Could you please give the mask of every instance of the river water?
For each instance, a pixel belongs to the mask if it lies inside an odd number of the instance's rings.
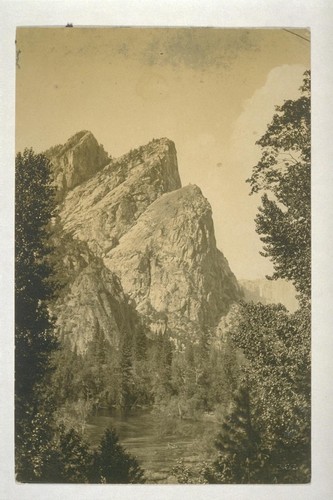
[[[172,474],[172,470],[178,459],[183,459],[186,465],[199,465],[204,460],[209,460],[210,452],[212,448],[212,442],[217,430],[217,424],[207,416],[199,421],[183,420],[157,415],[148,410],[134,410],[125,415],[115,410],[106,410],[99,410],[98,415],[90,417],[86,431],[86,437],[92,446],[97,446],[106,428],[111,427],[115,429],[124,448],[132,455],[136,457],[140,465],[145,471],[145,475],[148,483],[177,483],[176,479]]]

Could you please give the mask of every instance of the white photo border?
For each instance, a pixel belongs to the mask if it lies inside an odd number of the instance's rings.
[[[333,206],[331,193],[333,186],[333,170],[330,166],[333,151],[331,102],[333,83],[333,29],[333,4],[327,0],[167,0],[114,0],[104,1],[74,0],[6,1],[0,0],[1,17],[0,22],[1,37],[0,52],[1,69],[0,76],[0,107],[1,125],[0,148],[1,161],[0,228],[0,295],[2,299],[0,322],[1,333],[0,364],[1,413],[0,422],[0,498],[7,499],[111,499],[192,499],[290,499],[320,499],[333,498],[332,464],[333,460],[332,412],[333,402],[332,382],[333,326],[331,303],[333,288],[330,269],[333,258],[332,232]],[[312,187],[313,255],[312,374],[312,424],[313,428],[312,481],[307,485],[200,485],[164,485],[39,485],[16,484],[14,476],[14,411],[13,384],[14,362],[14,285],[14,174],[15,140],[15,31],[17,26],[65,26],[68,22],[76,26],[174,26],[296,28],[311,28],[312,72],[312,152],[313,164]]]

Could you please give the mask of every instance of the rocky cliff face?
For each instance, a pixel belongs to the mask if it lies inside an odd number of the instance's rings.
[[[78,354],[84,354],[89,344],[98,336],[109,342],[113,349],[118,350],[121,338],[126,333],[132,335],[135,328],[136,313],[124,293],[118,277],[105,267],[101,259],[93,255],[86,244],[73,239],[67,235],[57,242],[62,246],[57,250],[61,268],[61,274],[64,278],[65,286],[61,291],[58,299],[54,305],[52,311],[56,317],[56,327],[60,339],[77,351]]]
[[[237,282],[221,252],[216,247],[211,209],[209,204],[197,186],[190,185],[163,195],[150,205],[133,226],[120,240],[119,245],[106,255],[105,264],[119,276],[125,291],[133,301],[141,314],[151,319],[154,329],[156,313],[164,313],[168,320],[169,331],[179,335],[186,333],[191,335],[195,330],[212,327],[219,318],[239,296],[239,288]]]
[[[211,207],[197,186],[181,187],[175,147],[172,141],[166,139],[154,140],[147,145],[103,165],[107,158],[89,132],[77,134],[64,146],[47,153],[52,159],[61,195],[60,216],[64,231],[73,240],[86,249],[72,261],[79,271],[72,276],[66,290],[57,306],[58,326],[63,335],[70,335],[74,344],[82,351],[100,328],[110,343],[116,346],[124,330],[133,328],[131,317],[134,307],[151,332],[168,332],[176,337],[189,336],[193,338],[217,324],[219,319],[240,296],[240,288],[223,255],[216,247]],[[80,155],[90,143],[92,150],[80,161]],[[64,259],[64,268],[70,270],[70,259],[67,255]]]
[[[63,145],[59,145],[52,148],[45,152],[45,155],[51,160],[53,167],[54,180],[59,200],[63,199],[67,192],[91,177],[99,170],[109,162],[109,157],[103,148],[89,131],[81,131],[73,136]]]
[[[167,139],[154,140],[146,146],[131,152],[110,163],[90,179],[79,186],[68,194],[61,210],[61,216],[65,230],[77,238],[86,241],[93,252],[103,257],[117,244],[119,240],[135,223],[138,218],[152,202],[164,193],[180,188],[181,184],[178,171],[176,152],[174,144]]]

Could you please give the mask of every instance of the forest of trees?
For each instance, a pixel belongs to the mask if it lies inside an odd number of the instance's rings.
[[[204,332],[196,344],[187,339],[179,350],[167,333],[152,335],[138,317],[136,335],[125,332],[117,352],[112,350],[102,331],[97,331],[84,357],[54,337],[54,319],[50,315],[48,303],[59,291],[51,241],[56,217],[56,206],[49,160],[28,149],[16,156],[16,320],[15,377],[16,471],[18,480],[24,482],[87,482],[132,483],[145,481],[143,472],[136,460],[124,450],[113,430],[107,430],[97,450],[91,450],[84,440],[84,427],[89,414],[101,405],[117,407],[125,411],[137,406],[154,407],[163,414],[184,418],[200,418],[204,412],[215,412],[221,422],[210,461],[198,470],[175,464],[174,472],[180,483],[301,483],[310,481],[311,431],[310,424],[311,402],[310,310],[311,293],[310,106],[310,74],[306,71],[300,97],[278,107],[270,125],[258,144],[262,149],[262,155],[249,180],[252,193],[263,193],[256,221],[257,231],[264,244],[263,254],[272,261],[274,268],[272,279],[284,278],[294,284],[299,298],[299,309],[291,315],[283,305],[266,305],[240,302],[230,317],[225,341],[221,343],[213,330]]]
[[[52,355],[52,364],[56,367],[52,379],[52,384],[56,398],[60,407],[58,414],[63,410],[63,416],[68,418],[70,409],[74,410],[73,418],[77,419],[75,407],[84,405],[91,410],[96,410],[100,407],[114,407],[126,412],[136,407],[154,407],[156,411],[173,416],[189,417],[193,418],[202,416],[203,412],[225,408],[231,400],[232,394],[237,386],[238,372],[237,355],[228,343],[221,349],[213,343],[205,345],[199,343],[194,345],[188,340],[181,349],[177,349],[166,333],[154,334],[153,338],[147,334],[142,325],[142,330],[138,329],[139,334],[135,336],[125,335],[118,350],[113,349],[100,331],[88,345],[87,351],[83,354],[77,354],[66,341],[59,350]]]
[[[52,264],[52,247],[51,243],[52,221],[56,214],[55,194],[52,184],[50,163],[45,156],[34,153],[32,149],[28,149],[16,155],[15,258],[15,445],[16,479],[21,482],[78,483],[82,482],[109,483],[141,483],[145,481],[142,470],[134,458],[122,448],[114,431],[107,429],[97,450],[91,451],[76,430],[60,425],[56,416],[59,403],[53,390],[52,378],[54,365],[51,360],[60,347],[55,335],[54,320],[49,314],[48,303],[58,291]]]

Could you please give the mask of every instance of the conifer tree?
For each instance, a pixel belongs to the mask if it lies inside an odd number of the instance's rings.
[[[143,471],[138,464],[135,458],[126,452],[119,443],[119,438],[113,429],[107,429],[102,439],[98,450],[94,455],[91,471],[91,482],[98,483],[111,483],[115,484],[138,483],[144,483],[145,481]]]
[[[118,393],[118,406],[121,410],[126,412],[131,407],[133,396],[133,384],[132,361],[132,342],[129,334],[125,334],[121,342],[120,350],[119,373],[119,377],[117,383],[119,388]]]
[[[52,409],[53,402],[46,396],[45,387],[51,369],[49,361],[51,353],[57,348],[57,341],[54,332],[52,319],[49,314],[47,304],[54,292],[54,286],[51,281],[52,271],[48,258],[51,249],[49,237],[49,228],[52,218],[55,214],[55,202],[49,162],[45,156],[34,153],[32,149],[26,149],[23,154],[18,153],[16,157],[15,242],[15,425],[16,447],[16,471],[19,480],[31,480],[39,475],[42,467],[43,456],[46,460],[48,454],[49,416],[47,408]]]
[[[256,482],[257,475],[259,448],[259,437],[257,432],[253,429],[249,396],[247,387],[243,384],[238,390],[235,397],[229,412],[222,424],[221,429],[215,441],[215,445],[219,453],[218,457],[214,462],[212,468],[207,468],[204,475],[205,479],[212,483],[234,483],[243,484]]]
[[[167,401],[170,395],[172,389],[171,384],[171,368],[173,355],[171,342],[166,333],[162,334],[157,334],[153,342],[153,346],[151,354],[152,362],[153,389],[155,398],[155,402]]]
[[[56,348],[57,344],[53,329],[53,324],[47,309],[47,301],[53,296],[54,288],[50,279],[52,275],[52,269],[47,258],[51,251],[48,227],[55,212],[54,190],[51,184],[50,164],[46,157],[34,153],[32,149],[26,149],[23,154],[18,153],[16,159],[16,191],[15,214],[15,312],[16,340],[15,347],[16,363],[15,367],[16,371],[15,387],[17,404],[30,403],[33,390],[42,380],[49,368],[48,361],[50,354]]]

